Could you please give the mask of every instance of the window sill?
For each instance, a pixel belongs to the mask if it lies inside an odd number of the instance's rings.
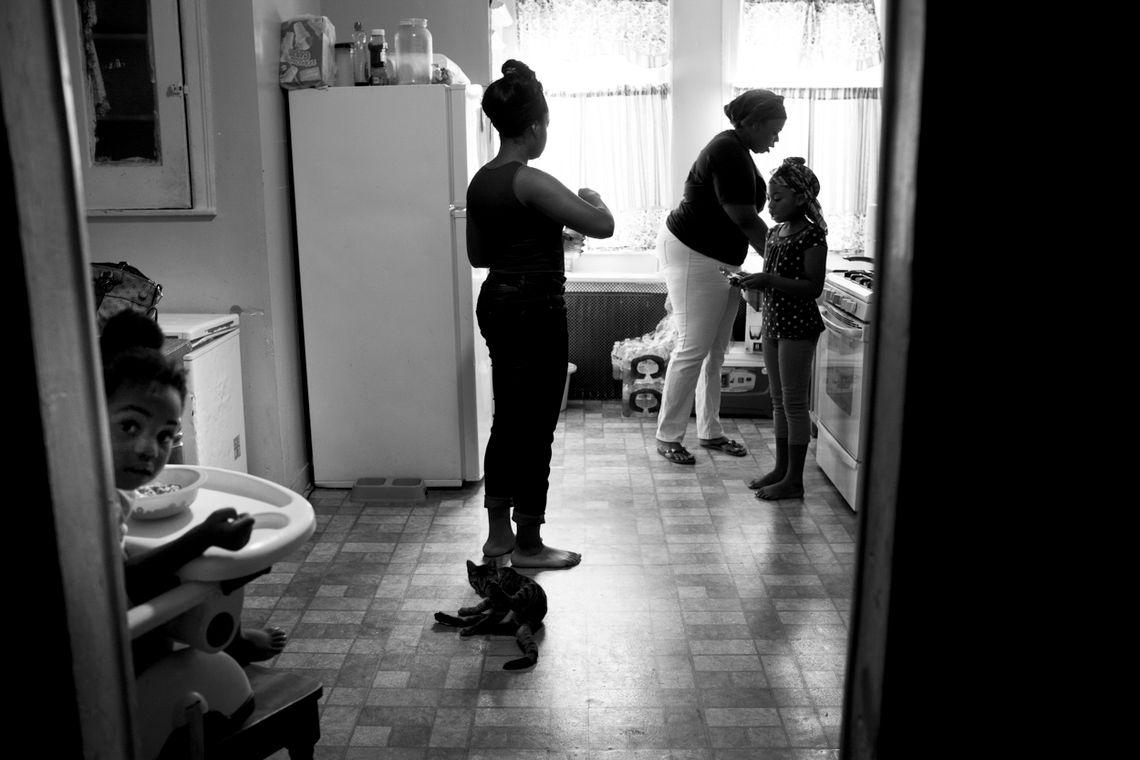
[[[615,250],[602,252],[585,252],[575,255],[571,254],[566,257],[566,270],[568,274],[583,275],[632,276],[656,278],[658,271],[658,262],[655,251],[633,250]]]

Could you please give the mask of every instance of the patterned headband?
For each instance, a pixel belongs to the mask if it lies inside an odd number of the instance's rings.
[[[773,181],[783,185],[807,200],[807,216],[813,222],[826,234],[827,226],[823,216],[821,206],[817,199],[820,189],[820,184],[815,174],[806,164],[805,160],[800,157],[790,157],[785,159],[781,166],[774,170],[771,177]]]

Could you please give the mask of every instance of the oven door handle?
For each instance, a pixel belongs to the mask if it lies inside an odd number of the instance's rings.
[[[858,338],[862,337],[864,328],[861,326],[853,326],[835,321],[832,307],[827,304],[827,309],[821,313],[821,317],[826,327],[841,336],[845,337]]]

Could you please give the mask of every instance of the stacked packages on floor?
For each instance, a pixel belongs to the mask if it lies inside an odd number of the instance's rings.
[[[622,381],[622,412],[624,416],[655,416],[659,411],[668,359],[676,342],[677,334],[671,315],[667,315],[658,324],[655,330],[640,337],[615,342],[611,355],[611,361],[614,379]]]

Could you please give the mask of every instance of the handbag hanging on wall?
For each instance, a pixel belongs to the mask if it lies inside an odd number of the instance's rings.
[[[118,312],[129,309],[142,313],[151,318],[157,320],[157,305],[163,294],[162,286],[149,278],[136,268],[125,262],[113,263],[91,263],[97,322],[97,332],[101,335],[104,326],[109,318]]]

